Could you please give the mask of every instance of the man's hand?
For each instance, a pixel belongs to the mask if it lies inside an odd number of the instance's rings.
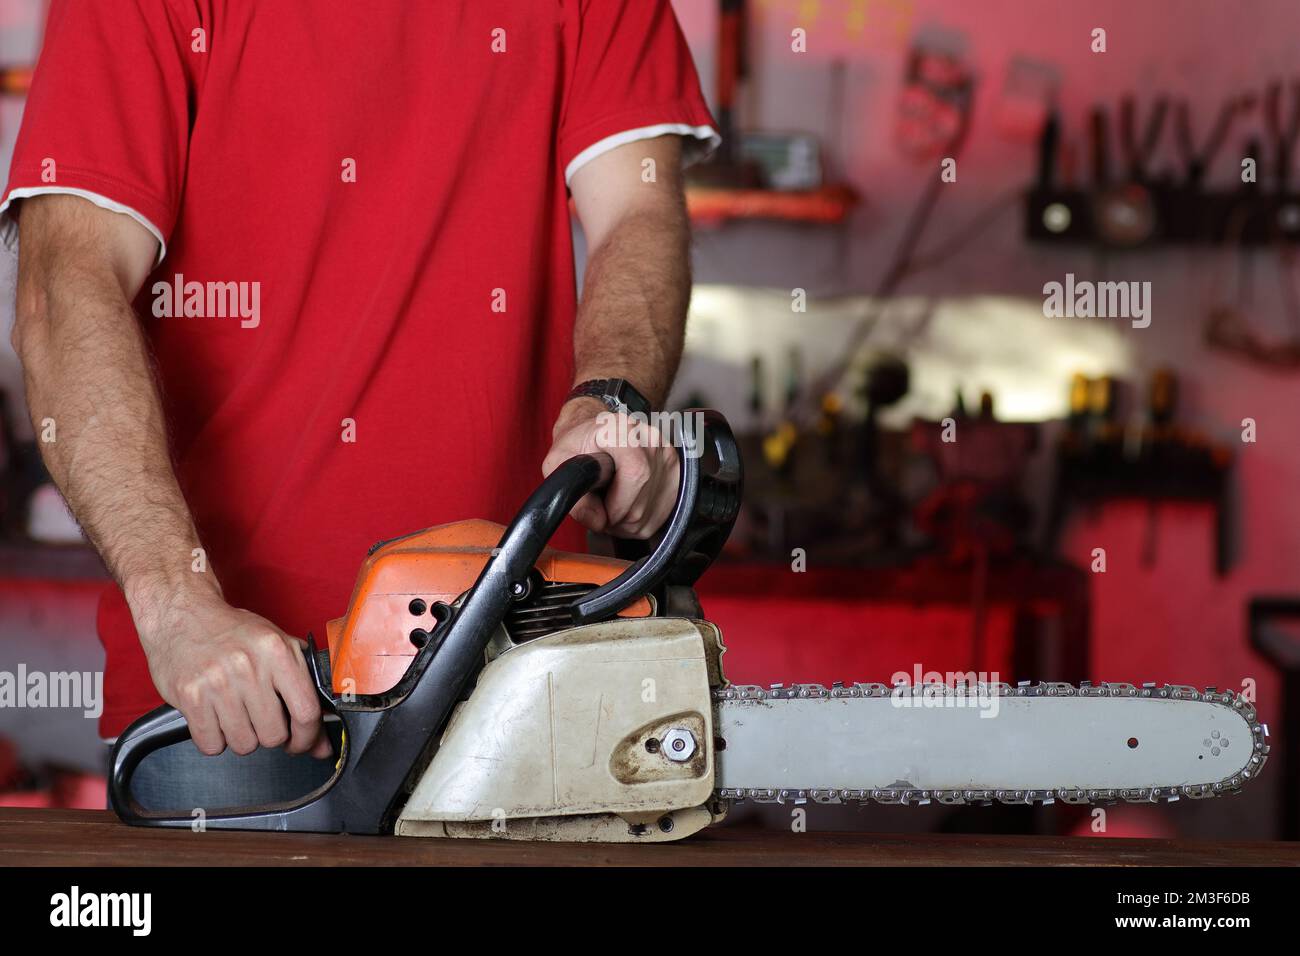
[[[160,604],[144,615],[138,628],[155,686],[164,699],[185,714],[195,745],[205,754],[217,755],[228,747],[242,756],[260,747],[284,747],[289,753],[307,753],[322,759],[332,751],[322,729],[320,703],[308,672],[301,643],[256,614],[227,605],[213,589],[198,589]]]
[[[603,451],[611,455],[615,463],[614,475],[602,498],[594,494],[585,495],[571,511],[572,517],[590,530],[619,537],[645,539],[655,535],[671,513],[679,485],[677,453],[658,430],[646,424],[608,411],[601,401],[590,398],[579,398],[565,404],[554,427],[553,444],[543,463],[543,474],[548,475],[567,459],[579,454]]]

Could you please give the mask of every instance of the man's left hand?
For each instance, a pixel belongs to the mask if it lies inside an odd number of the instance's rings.
[[[586,494],[571,511],[571,516],[590,530],[625,538],[647,539],[657,532],[670,515],[678,491],[679,477],[677,453],[659,431],[646,422],[610,411],[597,399],[584,397],[572,400],[563,407],[553,431],[553,444],[543,463],[543,474],[548,475],[566,460],[576,455],[602,451],[611,455],[615,464],[614,474],[602,497],[595,494]]]

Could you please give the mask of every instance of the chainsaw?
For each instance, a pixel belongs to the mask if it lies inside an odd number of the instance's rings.
[[[1269,747],[1252,703],[1230,691],[1152,684],[977,683],[733,685],[723,675],[723,636],[702,614],[692,587],[721,551],[738,515],[744,474],[738,446],[723,416],[709,409],[686,414],[701,427],[681,430],[679,490],[669,520],[635,560],[555,551],[546,546],[577,500],[608,482],[614,463],[605,453],[572,457],[545,479],[506,528],[480,519],[439,526],[374,545],[362,566],[346,615],[327,624],[325,648],[309,635],[304,654],[325,710],[343,725],[335,773],[323,786],[291,803],[204,811],[206,828],[569,841],[661,842],[685,837],[719,820],[736,802],[938,804],[1153,801],[1212,797],[1237,791],[1261,772]],[[125,823],[189,828],[191,812],[143,809],[130,793],[131,773],[149,753],[189,738],[184,715],[166,705],[137,720],[115,742],[109,786],[112,805]]]

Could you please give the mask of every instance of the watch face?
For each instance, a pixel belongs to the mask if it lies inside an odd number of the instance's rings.
[[[614,410],[629,413],[649,414],[649,404],[641,394],[626,380],[616,379],[609,382],[606,393],[607,401]]]

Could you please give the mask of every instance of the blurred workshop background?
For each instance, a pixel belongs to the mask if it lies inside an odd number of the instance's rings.
[[[688,350],[672,404],[719,407],[744,437],[748,498],[728,555],[699,585],[706,610],[728,639],[727,671],[734,682],[889,680],[894,673],[974,673],[1000,680],[1149,681],[1229,688],[1255,695],[1273,734],[1273,759],[1262,781],[1230,800],[1110,809],[1105,835],[1298,839],[1300,830],[1300,360],[1300,305],[1294,259],[1300,216],[1294,156],[1300,137],[1300,8],[1293,1],[1133,0],[677,0],[674,4],[727,144],[713,162],[692,170],[688,199],[696,233]],[[5,335],[0,348],[0,671],[100,669],[93,614],[107,577],[46,483],[23,404],[20,370]],[[103,806],[102,746],[81,712],[0,708],[0,804]],[[1088,808],[814,807],[810,827],[1094,833]],[[8,162],[41,32],[43,0],[0,0],[0,164]],[[1133,283],[1150,295],[1118,317],[1050,316],[1046,284]],[[13,259],[0,259],[0,326],[12,324]],[[788,826],[788,810],[751,808],[741,814]]]

